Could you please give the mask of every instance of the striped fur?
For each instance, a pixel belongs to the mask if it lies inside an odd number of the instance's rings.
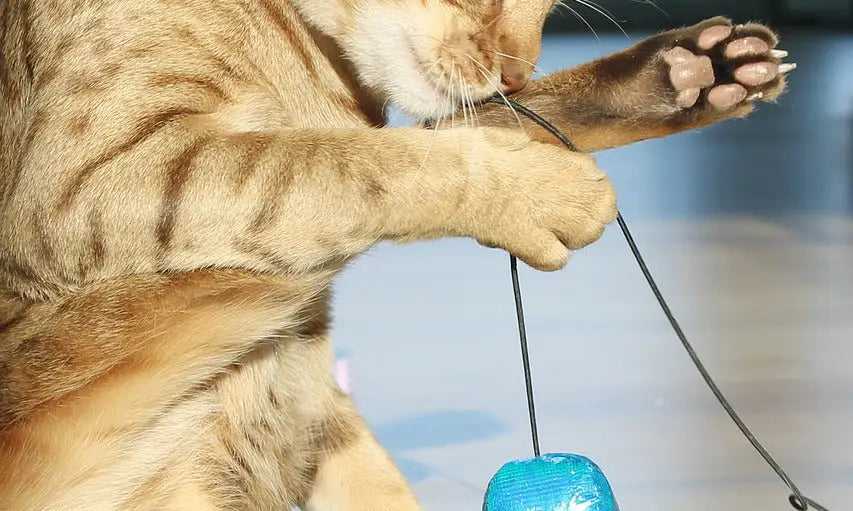
[[[0,466],[0,499],[4,511],[285,509],[374,511],[419,509],[410,489],[331,377],[331,348],[328,336],[330,283],[347,262],[381,240],[404,242],[460,235],[509,250],[536,268],[553,271],[565,265],[569,251],[593,243],[616,214],[613,188],[591,158],[535,142],[489,108],[480,110],[487,128],[455,126],[450,129],[382,128],[387,101],[417,116],[457,120],[471,112],[457,110],[463,84],[468,100],[484,99],[509,76],[508,93],[525,85],[539,52],[542,25],[552,0],[148,0],[5,0],[0,9]],[[633,142],[636,130],[617,130],[601,115],[570,124],[561,98],[581,103],[598,65],[527,86],[520,95],[542,103],[572,129],[593,123],[600,135],[583,139],[587,148]]]

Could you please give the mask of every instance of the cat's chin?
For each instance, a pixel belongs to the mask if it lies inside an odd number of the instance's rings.
[[[416,52],[413,46],[409,45],[409,52],[401,52],[393,66],[389,67],[385,74],[386,82],[383,87],[391,104],[408,115],[420,119],[436,119],[449,116],[458,109],[458,103],[452,100],[451,93],[437,85],[428,77],[428,72],[421,60],[416,56]]]
[[[437,94],[432,94],[424,96],[420,96],[404,92],[403,93],[393,94],[389,102],[407,115],[417,119],[433,120],[451,116],[459,107],[450,102],[447,98],[441,97]]]
[[[386,95],[389,103],[409,116],[422,120],[434,120],[451,117],[455,112],[458,116],[461,125],[465,114],[458,113],[463,107],[458,100],[460,92],[445,90],[431,82],[425,75],[417,76],[417,71],[409,74],[409,80],[401,80],[399,75],[389,89],[393,91]],[[466,103],[473,105],[488,98],[491,94],[486,91],[470,90],[467,91]]]

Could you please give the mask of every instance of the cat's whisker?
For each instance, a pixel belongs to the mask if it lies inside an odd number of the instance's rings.
[[[435,124],[432,128],[433,132],[426,152],[418,169],[414,172],[408,180],[408,186],[415,185],[417,179],[420,175],[429,159],[436,138],[441,125],[442,120],[440,117],[435,120]],[[440,90],[444,92],[445,98],[452,102],[452,89],[450,86],[450,78],[448,77],[448,83],[443,85]],[[455,68],[451,66],[451,74]]]
[[[470,87],[463,81],[465,80],[460,80],[461,82],[463,101],[463,105],[467,105],[469,113],[469,118],[472,127],[478,127],[478,122],[474,119],[476,119],[476,108],[472,97]]]
[[[440,117],[436,122],[432,129],[433,133],[430,138],[430,142],[421,164],[410,180],[410,184],[414,184],[416,177],[420,175],[429,159],[434,143],[436,137],[440,128],[441,122]]]
[[[542,77],[550,76],[549,73],[541,69],[534,63],[516,56],[489,49],[482,48],[481,51],[492,53],[507,58],[520,61],[531,66],[534,72]],[[460,51],[450,46],[436,37],[425,34],[415,34],[411,37],[422,37],[431,39],[435,41],[443,48],[457,54],[461,54]],[[430,73],[437,63],[435,63],[428,73]],[[565,5],[561,5],[564,7],[571,10],[571,8]],[[578,17],[580,16],[574,11],[575,16]]]
[[[605,9],[591,0],[572,0],[598,13],[607,19],[611,22],[624,34],[626,38],[630,39],[630,37],[617,20]]]
[[[464,84],[462,75],[460,73],[458,79],[460,86],[460,101],[464,118],[465,127],[469,127],[469,122],[467,106],[467,100],[465,92]]]
[[[483,49],[483,51],[495,54],[499,56],[519,61],[526,64],[531,66],[535,72],[538,72],[544,75],[548,75],[543,71],[534,63],[522,58],[512,55],[493,50]]]
[[[476,116],[476,108],[473,99],[470,87],[466,84],[463,83],[464,101],[468,104],[469,116],[471,123],[471,127],[477,127]]]
[[[574,17],[583,22],[590,30],[598,41],[601,41],[595,30],[592,26],[580,13],[570,6],[566,4],[564,0],[558,0],[556,5],[564,8],[574,15]]]
[[[471,108],[473,115],[474,119],[475,127],[479,127],[480,126],[479,117],[478,115],[476,106],[471,94],[470,86],[468,89],[467,87],[469,100],[471,104]]]
[[[670,15],[661,7],[658,4],[651,0],[628,0],[635,3],[643,4],[647,4],[651,6],[660,12],[669,19],[672,19]]]
[[[451,64],[451,71],[449,77],[447,88],[449,92],[450,98],[450,102],[452,107],[451,112],[451,129],[455,128],[455,114],[456,110],[455,106],[456,104],[454,90],[453,82],[453,78],[455,70],[455,64]]]
[[[583,4],[587,6],[587,7],[595,9],[599,12],[608,17],[613,21],[618,21],[619,23],[623,23],[627,22],[627,19],[617,19],[615,15],[611,11],[607,9],[599,3],[594,0],[584,0]],[[574,0],[577,1],[581,0]]]
[[[432,74],[434,70],[440,63],[438,60],[436,60],[431,67],[427,70],[425,74],[429,77],[432,77]]]
[[[523,130],[523,124],[517,112],[504,94],[488,75],[488,70],[479,61],[469,54],[464,54],[478,67],[481,74],[486,80],[495,90],[501,97],[512,112],[516,119],[519,128]]]
[[[456,77],[456,65],[452,63],[446,89],[449,93],[449,101],[454,107],[451,111],[451,128],[455,128],[455,114],[461,107],[464,126],[479,126],[479,121],[474,100],[469,89],[465,83],[461,73]],[[510,105],[507,98],[496,84],[489,78],[487,69],[475,58],[469,54],[447,44],[435,37],[427,34],[414,34],[413,36],[431,39],[435,41],[443,48],[457,55],[467,57],[478,67],[478,71],[490,85],[504,100],[510,108],[520,128],[524,128],[521,120],[514,108]],[[549,75],[531,62],[516,56],[493,50],[483,49],[482,50],[503,57],[517,60],[532,66],[534,71],[544,76]],[[458,78],[460,88],[457,102],[454,78]],[[439,62],[437,60],[427,73],[428,77]],[[563,5],[578,16],[577,12],[564,4]],[[587,22],[587,26],[592,30],[591,26]]]
[[[435,124],[432,129],[433,133],[430,138],[430,142],[421,164],[418,169],[409,180],[410,184],[414,185],[418,176],[420,175],[429,159],[436,138],[441,127],[442,117],[436,119]],[[441,85],[444,92],[445,96],[453,106],[454,102],[453,76],[455,72],[455,65],[451,63],[451,69],[450,73],[447,77],[446,83]],[[451,128],[453,128],[455,119],[455,108],[451,110]]]

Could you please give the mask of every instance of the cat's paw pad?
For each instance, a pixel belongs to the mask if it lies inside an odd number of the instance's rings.
[[[677,38],[673,47],[663,52],[663,59],[669,67],[669,81],[675,92],[675,105],[684,110],[696,106],[706,106],[718,111],[728,111],[755,100],[773,100],[784,90],[785,75],[796,68],[796,64],[781,62],[789,53],[776,48],[778,41],[772,31],[761,25],[755,24],[732,26],[726,19],[716,18],[689,29],[682,36]]]

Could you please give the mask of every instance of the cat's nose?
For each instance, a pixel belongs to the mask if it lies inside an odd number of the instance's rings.
[[[525,87],[528,82],[530,73],[520,65],[517,63],[506,63],[502,65],[501,83],[502,92],[509,94],[519,91]]]

